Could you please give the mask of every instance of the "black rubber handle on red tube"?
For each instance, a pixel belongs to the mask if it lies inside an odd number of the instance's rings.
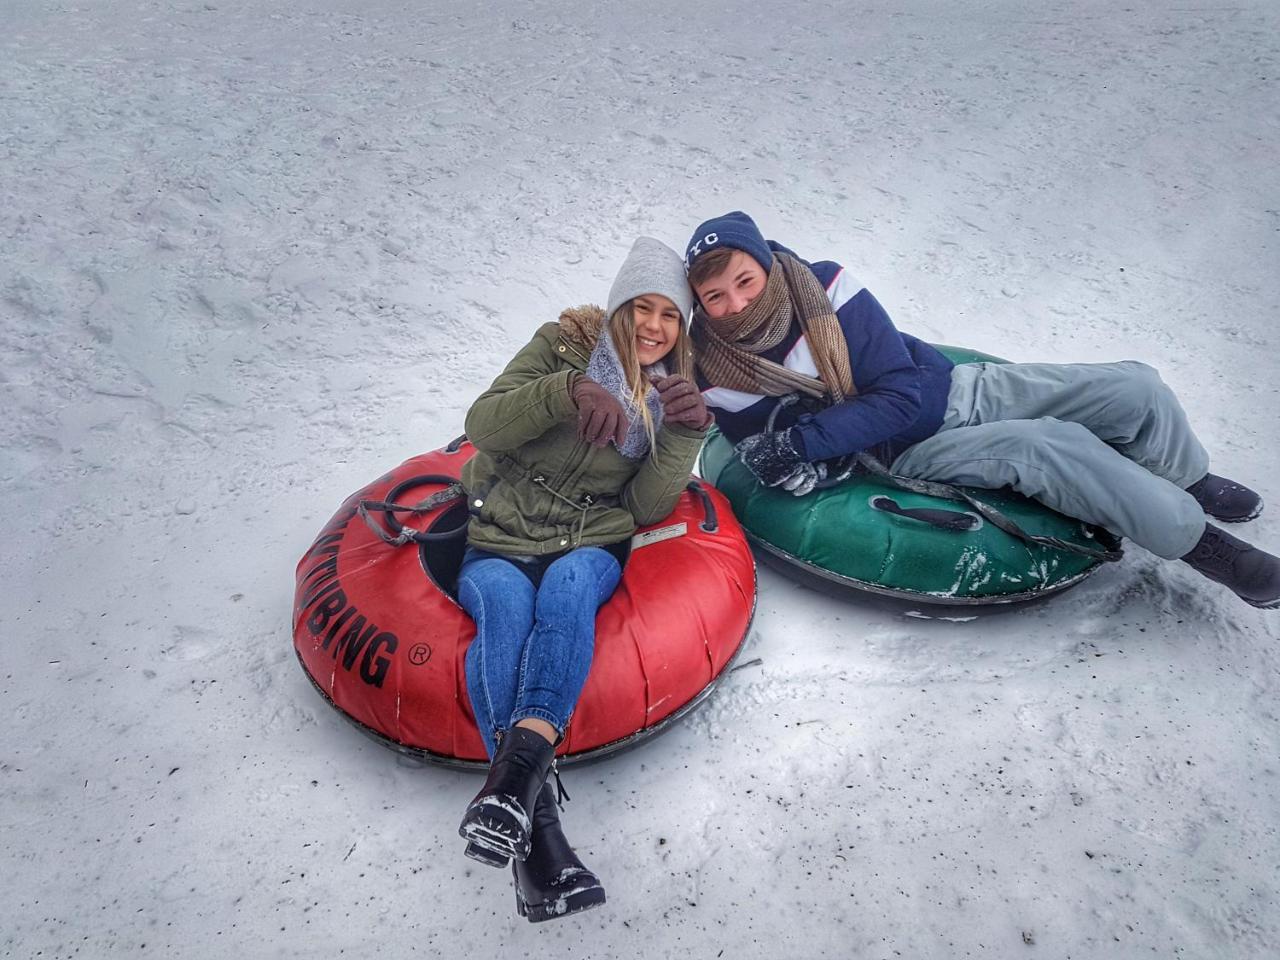
[[[715,534],[718,530],[718,516],[715,505],[709,494],[699,481],[691,480],[686,488],[701,499],[704,511],[704,519],[699,528],[705,532]]]
[[[405,525],[395,517],[394,512],[414,512],[419,507],[398,503],[399,496],[409,489],[428,484],[442,484],[447,487],[458,483],[458,478],[446,475],[428,474],[408,478],[391,489],[384,500],[360,500],[360,511],[371,527],[376,527],[370,512],[384,513],[386,526],[390,528],[391,533],[374,528],[385,542],[394,543],[405,533]],[[417,543],[448,540],[465,535],[466,523],[458,527],[439,533],[415,531],[408,538]],[[438,504],[430,509],[435,509],[444,504]],[[463,495],[459,494],[456,499],[461,499]]]

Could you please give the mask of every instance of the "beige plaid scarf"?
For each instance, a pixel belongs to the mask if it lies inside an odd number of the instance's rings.
[[[825,290],[809,268],[791,256],[777,251],[762,294],[740,313],[711,321],[699,307],[695,312],[691,330],[698,368],[713,385],[750,393],[780,396],[797,391],[814,399],[829,396],[832,404],[856,395],[847,343]],[[798,318],[820,376],[816,379],[759,356],[783,341],[794,318]]]

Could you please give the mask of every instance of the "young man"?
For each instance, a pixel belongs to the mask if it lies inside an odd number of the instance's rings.
[[[738,211],[704,222],[694,233],[685,256],[697,302],[692,327],[702,396],[742,461],[762,483],[804,496],[826,474],[823,460],[868,451],[899,476],[986,488],[1009,487],[1066,514],[1104,527],[1167,559],[1180,559],[1258,608],[1280,607],[1280,560],[1206,522],[1205,515],[1224,522],[1250,521],[1262,511],[1262,499],[1248,488],[1208,472],[1208,458],[1174,395],[1151,367],[1132,361],[1104,364],[953,364],[929,344],[897,330],[877,300],[834,261],[806,262],[763,236],[749,215]],[[801,402],[783,407],[769,430],[769,417],[788,394],[798,394]]]

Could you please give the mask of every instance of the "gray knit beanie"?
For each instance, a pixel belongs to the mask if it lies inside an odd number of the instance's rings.
[[[619,307],[638,296],[651,293],[665,296],[673,302],[680,312],[684,326],[688,326],[693,306],[693,296],[687,281],[684,262],[677,252],[660,241],[649,237],[640,237],[636,241],[614,280],[608,296],[606,314],[609,319]]]

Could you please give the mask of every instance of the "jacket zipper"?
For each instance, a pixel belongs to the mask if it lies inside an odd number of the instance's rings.
[[[586,449],[590,446],[579,438],[567,458],[563,467],[552,478],[550,482],[557,490],[567,477],[571,476],[580,466],[586,455]],[[561,343],[580,360],[587,361],[577,350],[576,347],[563,337],[561,337]],[[550,523],[550,511],[545,522]],[[584,371],[575,371],[585,375]]]
[[[585,506],[575,504],[567,497],[559,493],[558,489],[566,479],[574,475],[590,452],[590,445],[579,438],[559,472],[548,482],[547,478],[538,474],[531,479],[534,483],[543,487],[554,498],[542,521],[544,526],[553,526],[552,516],[557,508],[555,500],[559,500],[582,511],[579,522],[577,539],[580,540],[585,522],[585,514],[595,503],[588,494]],[[560,341],[564,348],[585,364],[590,361],[572,343],[562,336]],[[585,370],[574,370],[585,375]]]

